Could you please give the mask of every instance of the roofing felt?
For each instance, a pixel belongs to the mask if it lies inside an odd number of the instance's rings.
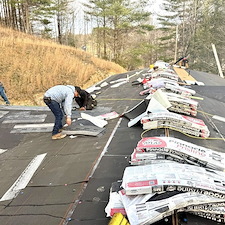
[[[0,189],[0,196],[3,196],[33,159],[38,155],[48,153],[25,188],[19,191],[17,197],[11,200],[0,202],[0,224],[27,225],[38,225],[42,224],[51,225],[73,224],[80,225],[107,225],[110,219],[106,217],[104,210],[108,202],[110,188],[112,183],[122,179],[124,170],[129,164],[130,155],[140,139],[143,129],[139,124],[130,128],[127,125],[129,120],[123,117],[109,120],[103,132],[96,136],[77,135],[74,139],[68,137],[58,141],[51,140],[51,132],[11,133],[17,123],[4,123],[4,120],[9,119],[9,115],[18,115],[18,119],[27,110],[29,115],[47,115],[43,123],[53,123],[53,116],[47,108],[35,108],[7,106],[0,106],[0,149],[7,150],[0,155],[1,164],[0,169],[1,184]],[[199,96],[203,97],[200,103],[198,118],[204,120],[210,130],[210,137],[219,139],[210,140],[194,139],[169,129],[169,135],[178,138],[219,151],[224,152],[224,140],[221,139],[225,133],[225,129],[222,122],[212,118],[213,114],[225,117],[225,104],[221,98],[213,99],[210,90],[216,90],[219,95],[223,95],[225,83],[223,79],[215,75],[191,71],[191,75],[198,81],[204,82],[207,86],[193,86]],[[111,111],[115,111],[121,114],[138,104],[144,97],[138,94],[143,88],[138,85],[132,86],[131,82],[137,79],[143,71],[131,71],[131,72],[112,76],[106,80],[109,84],[101,89],[101,93],[97,95],[98,107],[89,113],[96,116]],[[212,225],[217,223],[195,216],[187,214],[188,224],[195,225],[208,224]],[[110,81],[128,77],[132,76],[129,81],[114,88],[110,87]],[[156,129],[148,132],[144,136],[165,136],[165,129]],[[170,216],[167,221],[160,222],[156,224],[172,224]],[[73,119],[78,117],[79,112],[75,111]],[[220,89],[214,86],[221,86]]]

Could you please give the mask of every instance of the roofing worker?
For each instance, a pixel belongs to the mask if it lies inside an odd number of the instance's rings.
[[[178,63],[179,63],[180,68],[182,66],[183,66],[187,68],[188,68],[188,56],[186,57],[182,57],[177,60],[174,64],[174,65]]]
[[[6,105],[10,105],[10,103],[6,95],[6,92],[2,82],[0,82],[0,95],[3,99],[5,101]]]
[[[91,110],[97,105],[97,101],[91,96],[91,94],[77,86],[75,86],[76,91],[75,92],[75,100],[78,105],[79,105],[81,111],[82,110]]]
[[[55,123],[52,132],[52,138],[53,140],[57,139],[61,139],[67,136],[66,135],[61,133],[61,129],[63,128],[62,121],[65,112],[66,119],[66,123],[67,125],[71,125],[72,121],[71,122],[72,107],[73,99],[75,95],[75,87],[70,85],[57,85],[45,91],[44,97],[43,99],[45,103],[50,109],[54,115],[55,117]]]

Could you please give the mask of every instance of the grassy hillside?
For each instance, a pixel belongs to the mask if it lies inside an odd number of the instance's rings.
[[[117,64],[96,58],[81,50],[71,47],[61,45],[45,40],[14,31],[0,26],[0,81],[2,81],[7,91],[7,95],[12,104],[37,105],[43,105],[42,100],[43,93],[49,88],[58,84],[68,84],[80,86],[86,88],[103,79],[111,75],[126,72],[126,70]],[[0,100],[0,104],[4,104],[1,98]]]

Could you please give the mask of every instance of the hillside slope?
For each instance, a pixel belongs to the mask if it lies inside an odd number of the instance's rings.
[[[56,43],[5,28],[0,26],[0,77],[0,81],[2,81],[7,91],[7,95],[12,104],[38,105],[42,105],[42,97],[44,92],[50,87],[59,84],[68,84],[80,86],[86,88],[103,79],[111,75],[126,72],[126,70],[117,64],[93,57],[93,56],[79,49],[67,46],[60,45]],[[4,104],[1,98],[0,104]]]

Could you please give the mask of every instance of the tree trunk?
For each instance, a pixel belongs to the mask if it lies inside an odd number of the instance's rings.
[[[60,12],[58,12],[57,17],[57,21],[58,35],[58,41],[61,45],[62,44],[62,40],[61,27],[61,23]]]
[[[103,58],[106,59],[107,59],[107,55],[106,42],[106,17],[104,17],[103,20]]]

